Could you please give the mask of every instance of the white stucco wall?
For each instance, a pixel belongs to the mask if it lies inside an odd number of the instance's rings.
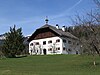
[[[63,42],[62,44],[63,45],[61,46],[66,48],[66,50],[62,50],[62,54],[76,54],[76,52],[77,50],[79,55],[80,51],[79,53],[80,47],[81,46],[76,44],[79,44],[79,41],[74,39],[62,37],[62,41],[64,38],[66,41],[66,43]],[[71,41],[71,43],[68,43],[68,41]],[[71,51],[69,51],[70,48]]]
[[[43,49],[46,49],[46,54],[72,54],[76,54],[76,50],[79,50],[81,48],[77,45],[75,44],[79,41],[74,40],[70,38],[58,37],[49,37],[51,38],[47,38],[41,39],[33,40],[29,43],[29,53],[32,54],[36,54],[34,53],[34,49],[39,51],[35,51],[38,53],[36,53],[37,55],[40,54],[40,48],[41,50],[41,54],[43,55],[44,54]],[[55,46],[55,49],[59,47],[61,49],[59,50],[55,50],[55,53],[54,53],[52,49],[52,51],[48,51],[49,48],[54,48]],[[46,41],[46,45],[43,45],[43,41]],[[35,44],[35,42],[39,42],[39,45],[35,45]],[[56,42],[57,39],[60,39],[60,42]],[[66,43],[63,42],[63,39],[67,40],[66,41]],[[71,42],[71,44],[68,43],[68,40],[72,41]],[[52,40],[52,43],[48,43],[48,41],[49,41]],[[33,46],[30,46],[31,42],[32,43],[34,44]],[[66,50],[63,50],[63,48],[64,46]],[[68,51],[68,49],[71,49],[71,51]],[[73,44],[74,41],[75,47]],[[32,53],[31,51],[32,49]],[[55,44],[55,45],[54,46],[54,44]]]
[[[59,37],[50,37],[52,38],[47,38],[41,39],[33,40],[29,43],[29,52],[31,55],[31,50],[33,50],[34,48],[33,46],[30,46],[31,43],[35,44],[36,43],[34,42],[39,42],[39,44],[40,45],[35,45],[35,50],[36,49],[38,49],[38,50],[39,51],[39,47],[40,46],[41,46],[42,52],[42,54],[44,54],[43,51],[43,49],[46,49],[46,54],[61,54],[62,52],[62,39]],[[52,51],[48,51],[48,48],[53,48],[55,46],[56,47],[60,47],[60,50],[57,50],[56,53],[53,53],[53,49]],[[56,43],[57,38],[58,39],[60,39],[60,42]],[[43,41],[46,41],[46,45],[43,45]],[[49,41],[52,40],[52,43],[49,44],[48,41]],[[32,52],[32,54],[36,54],[33,52]],[[39,54],[39,52],[38,51],[38,54]],[[54,46],[54,44],[55,44],[55,45]]]

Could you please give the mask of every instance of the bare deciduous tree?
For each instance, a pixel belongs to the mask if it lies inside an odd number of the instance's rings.
[[[81,48],[83,48],[83,52],[88,54],[92,54],[94,59],[95,57],[94,56],[98,54],[100,57],[100,1],[98,0],[94,0],[94,1],[98,7],[99,10],[94,11],[92,10],[84,16],[76,15],[76,16],[75,20],[73,20],[71,21],[75,24],[73,25],[76,25],[75,31],[72,31],[75,33],[72,33],[79,37],[83,47]],[[95,59],[93,64],[95,65]]]

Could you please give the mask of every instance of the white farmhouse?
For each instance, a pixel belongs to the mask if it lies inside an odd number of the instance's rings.
[[[69,32],[65,32],[65,26],[61,27],[63,28],[61,30],[57,24],[56,27],[50,25],[49,26],[47,22],[45,25],[39,28],[32,34],[28,40],[29,44],[29,51],[30,55],[34,55],[34,54],[38,55],[42,55],[55,54],[78,54],[80,53],[79,49],[80,51],[79,39],[70,33]]]

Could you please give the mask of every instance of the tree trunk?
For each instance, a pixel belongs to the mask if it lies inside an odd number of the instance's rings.
[[[92,41],[92,44],[98,55],[100,56],[100,53],[98,49],[94,43]]]

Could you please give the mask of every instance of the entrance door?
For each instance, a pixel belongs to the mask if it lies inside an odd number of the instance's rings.
[[[46,54],[46,49],[43,49],[43,52],[45,56]]]

